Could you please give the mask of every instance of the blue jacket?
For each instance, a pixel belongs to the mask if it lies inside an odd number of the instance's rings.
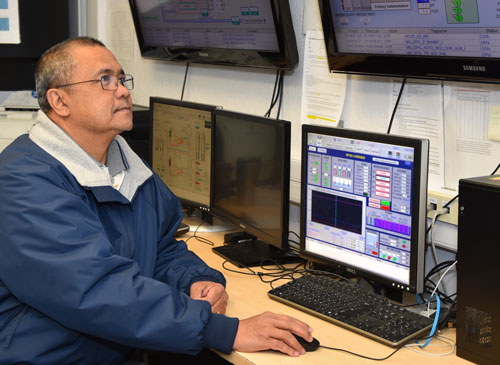
[[[24,363],[43,364],[109,364],[120,363],[134,348],[149,349],[195,354],[203,348],[214,348],[227,353],[231,351],[239,320],[211,313],[210,303],[189,298],[189,287],[194,281],[208,280],[226,284],[223,275],[210,268],[192,252],[188,251],[185,242],[174,240],[174,233],[181,220],[181,209],[178,200],[156,175],[152,174],[138,189],[130,201],[110,186],[83,187],[63,164],[32,141],[24,134],[3,151],[0,160],[0,364]]]

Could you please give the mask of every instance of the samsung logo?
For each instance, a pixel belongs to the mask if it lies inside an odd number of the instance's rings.
[[[463,65],[463,70],[466,71],[484,72],[486,72],[486,68],[485,66],[469,65]]]

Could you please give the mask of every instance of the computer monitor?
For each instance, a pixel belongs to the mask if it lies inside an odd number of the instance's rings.
[[[212,164],[212,147],[213,113],[216,108],[215,106],[197,103],[157,97],[150,97],[150,110],[152,121],[152,168],[180,200],[183,206],[200,209],[205,220],[210,221]]]
[[[328,268],[344,270],[369,279],[400,292],[419,293],[423,291],[426,212],[429,140],[345,129],[303,125],[302,132],[301,220],[301,256],[315,262],[326,264]]]
[[[288,242],[290,162],[290,122],[223,110],[215,110],[215,120],[213,194],[212,214],[224,221],[236,225],[250,235],[250,241],[243,245],[233,244],[215,248],[214,251],[239,266],[258,266],[263,258],[278,259],[283,256],[287,256]],[[234,252],[238,246],[246,252]]]

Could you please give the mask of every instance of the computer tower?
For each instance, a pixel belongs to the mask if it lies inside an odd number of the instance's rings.
[[[121,135],[138,156],[141,157],[150,167],[152,162],[151,127],[151,119],[149,107],[133,105],[133,130],[122,132]]]
[[[457,272],[457,356],[481,364],[500,364],[500,292],[499,288],[500,274],[500,218],[498,214],[500,207],[500,175],[463,179],[459,181],[459,202]]]

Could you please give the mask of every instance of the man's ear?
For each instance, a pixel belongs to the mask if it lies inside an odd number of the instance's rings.
[[[65,101],[68,95],[62,90],[56,89],[49,89],[47,92],[47,100],[52,109],[55,113],[61,117],[67,117],[69,114],[69,108]]]

